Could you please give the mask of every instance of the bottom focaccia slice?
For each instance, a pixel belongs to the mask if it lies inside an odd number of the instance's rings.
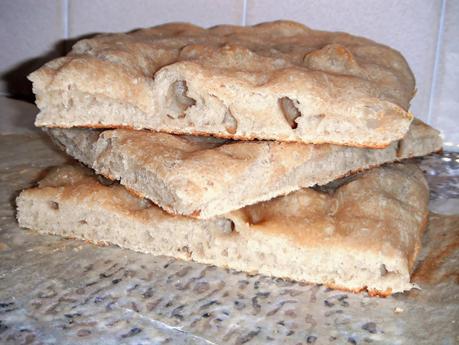
[[[359,175],[336,182],[320,190],[303,189],[272,200],[243,208],[220,217],[204,220],[169,214],[147,200],[135,196],[118,184],[109,184],[85,168],[69,165],[56,168],[34,188],[23,191],[17,200],[19,226],[41,232],[105,243],[110,243],[141,252],[168,256],[250,272],[326,285],[331,287],[357,291],[366,289],[372,294],[386,295],[411,289],[410,274],[419,248],[428,213],[428,187],[421,171],[414,164],[394,164],[371,170]]]

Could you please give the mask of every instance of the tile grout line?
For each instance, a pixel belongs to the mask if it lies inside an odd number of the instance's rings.
[[[433,125],[432,120],[433,116],[432,113],[433,109],[433,105],[437,87],[438,79],[439,67],[439,63],[441,52],[442,44],[444,29],[445,16],[446,8],[446,0],[441,0],[441,9],[438,29],[436,46],[435,51],[434,66],[433,64],[432,78],[429,101],[428,113],[427,122],[428,124]]]
[[[243,6],[242,21],[241,25],[244,26],[246,26],[247,18],[247,4],[248,0],[243,0]]]

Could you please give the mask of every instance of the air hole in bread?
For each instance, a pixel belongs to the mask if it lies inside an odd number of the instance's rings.
[[[298,128],[297,127],[298,123],[297,125],[296,119],[302,115],[301,113],[295,105],[295,102],[291,99],[287,97],[283,97],[279,99],[279,105],[284,116],[287,122],[292,129]]]
[[[192,98],[188,96],[188,88],[186,82],[182,80],[180,80],[171,84],[168,91],[168,106],[169,110],[167,116],[174,119],[181,118],[185,117],[185,111],[191,106],[195,105],[196,101]]]
[[[180,248],[177,248],[177,251],[180,252],[185,253],[187,257],[191,257],[192,255],[192,251],[190,250],[188,246],[184,246]]]
[[[71,97],[67,99],[69,100],[64,100],[64,109],[67,110],[71,109],[74,105],[74,101]]]
[[[393,273],[386,269],[387,268],[385,264],[381,264],[380,267],[380,271],[381,277],[384,277],[391,273]]]
[[[218,221],[218,225],[224,234],[230,234],[234,232],[235,230],[235,225],[233,221],[229,219],[221,219]]]
[[[153,206],[153,202],[151,200],[144,198],[139,201],[139,205],[142,209],[146,209],[151,207]]]
[[[106,186],[110,186],[110,185],[114,184],[115,181],[109,179],[102,175],[97,175],[97,179],[102,185]]]
[[[49,201],[48,203],[50,208],[54,210],[58,210],[59,208],[59,204],[57,202],[53,201]]]
[[[393,271],[389,270],[385,264],[381,264],[380,266],[380,270],[381,278],[382,279],[386,281],[391,281],[395,279],[400,279],[398,277],[400,273],[399,271]]]
[[[230,109],[228,109],[225,114],[224,116],[223,123],[227,132],[231,134],[235,134],[237,130],[237,121],[235,118],[232,114]]]

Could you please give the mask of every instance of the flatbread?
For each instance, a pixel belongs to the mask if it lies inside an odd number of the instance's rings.
[[[343,176],[389,162],[417,156],[422,156],[441,149],[442,142],[438,132],[420,121],[415,120],[405,138],[385,149],[367,149],[346,147],[334,145],[319,145],[262,141],[227,141],[211,138],[173,135],[148,131],[116,130],[98,131],[87,129],[52,129],[48,131],[56,143],[72,156],[106,177],[116,180],[138,195],[146,197],[170,213],[185,215],[206,219],[306,187],[325,184]]]
[[[408,111],[409,103],[415,92],[415,81],[409,66],[399,52],[370,40],[344,33],[316,31],[295,22],[278,21],[245,27],[227,25],[206,29],[188,24],[168,24],[124,34],[106,34],[78,42],[67,56],[55,59],[30,75],[40,112],[36,121],[37,126],[56,127],[79,127],[151,129],[157,131],[180,134],[205,135],[237,139],[264,139],[322,144],[329,143],[353,146],[380,148],[402,138],[406,133],[413,117]]]
[[[394,164],[368,171],[351,180],[346,180],[325,192],[308,188],[209,220],[201,220],[168,214],[147,200],[134,196],[120,185],[100,182],[88,169],[72,166],[62,166],[51,172],[37,187],[23,191],[17,200],[19,226],[40,232],[88,240],[99,243],[110,243],[141,252],[167,256],[272,276],[320,284],[355,291],[367,289],[371,294],[386,295],[411,289],[410,274],[421,243],[421,239],[428,214],[428,187],[421,171],[414,164]]]

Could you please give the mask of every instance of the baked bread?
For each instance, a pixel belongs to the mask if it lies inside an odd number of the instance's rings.
[[[335,185],[326,192],[305,189],[210,220],[201,220],[168,214],[146,200],[134,196],[118,184],[104,185],[82,167],[64,166],[51,172],[37,187],[23,191],[17,199],[19,226],[41,232],[82,239],[100,243],[110,243],[141,252],[175,257],[255,273],[315,283],[355,291],[366,289],[371,293],[385,295],[411,289],[410,274],[421,243],[421,238],[428,213],[428,187],[422,173],[414,164],[396,164],[370,170],[340,186]]]
[[[278,21],[249,27],[222,26],[206,29],[188,24],[169,24],[124,34],[107,34],[79,41],[68,55],[52,61],[30,75],[40,112],[36,120],[36,126],[59,127],[124,127],[180,134],[209,135],[226,138],[249,139],[269,139],[320,144],[325,143],[380,148],[404,136],[413,117],[407,110],[415,91],[415,80],[404,58],[395,50],[367,39],[343,33],[316,31],[294,22]]]
[[[118,180],[128,188],[140,195],[146,197],[170,213],[192,216],[205,219],[306,187],[324,184],[350,173],[409,157],[425,155],[441,149],[441,140],[437,131],[415,119],[405,139],[379,150],[347,147],[332,145],[319,145],[262,141],[228,141],[204,137],[181,136],[147,131],[117,130],[98,131],[87,129],[53,129],[47,130],[54,140],[70,155],[109,178]]]

